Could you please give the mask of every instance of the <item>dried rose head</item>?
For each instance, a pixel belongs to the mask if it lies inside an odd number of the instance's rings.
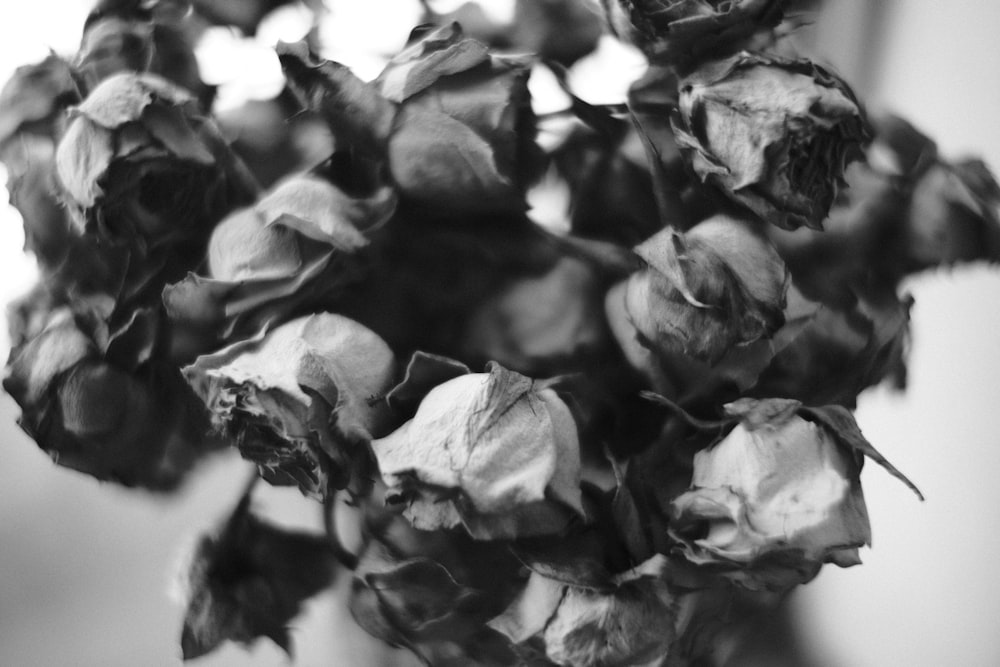
[[[383,405],[368,401],[388,390],[395,370],[394,355],[382,339],[362,325],[340,315],[324,313],[293,320],[257,338],[236,343],[216,353],[202,356],[182,371],[211,412],[215,427],[233,436],[242,455],[257,464],[262,477],[272,484],[297,486],[304,494],[321,499],[352,484],[357,488],[366,486],[368,463],[367,442],[384,430],[386,416]]]
[[[853,92],[843,80],[808,60],[792,60],[743,52],[728,59],[705,64],[681,80],[679,103],[671,123],[681,152],[697,176],[767,222],[790,229],[803,225],[820,229],[842,183],[846,164],[863,156],[862,148],[870,136],[865,115]]]
[[[769,336],[783,324],[788,274],[773,245],[747,222],[720,214],[700,223],[685,233],[668,228],[636,247],[635,252],[650,265],[629,279],[624,292],[625,308],[644,344],[654,351],[678,352],[711,362],[718,360],[731,348]]]
[[[683,65],[708,58],[724,56],[744,46],[754,34],[777,25],[782,19],[788,0],[601,0],[610,26],[619,37],[635,43],[654,61]]]
[[[812,579],[826,561],[845,567],[859,563],[858,547],[871,543],[871,532],[860,482],[863,455],[869,455],[909,484],[862,436],[851,414],[842,407],[805,408],[797,401],[785,399],[743,399],[726,405],[727,414],[740,420],[733,430],[719,442],[695,455],[691,488],[672,501],[672,536],[680,542],[684,555],[694,563],[711,567],[749,589],[783,589]]]
[[[72,119],[56,151],[57,173],[73,218],[80,229],[145,252],[159,247],[192,243],[200,250],[217,220],[229,209],[252,200],[255,186],[229,151],[212,123],[203,117],[191,95],[153,74],[119,73],[103,81],[72,114]]]
[[[389,488],[387,500],[405,505],[404,514],[417,528],[429,530],[462,526],[476,539],[500,539],[558,533],[575,517],[584,516],[580,490],[580,457],[577,429],[570,410],[552,389],[537,387],[531,379],[492,363],[488,373],[463,374],[436,387],[423,398],[414,417],[390,435],[371,442],[382,476]]]

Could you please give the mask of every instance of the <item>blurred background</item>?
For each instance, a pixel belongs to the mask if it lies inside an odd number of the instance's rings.
[[[829,567],[790,599],[800,650],[795,664],[822,667],[940,666],[991,667],[1000,664],[1000,567],[1000,286],[1000,267],[970,266],[922,275],[905,285],[915,298],[909,390],[901,394],[880,387],[863,394],[856,417],[868,439],[919,485],[927,498],[924,504],[877,466],[867,466],[863,476],[875,545],[862,553],[865,565],[845,570]],[[0,396],[0,666],[179,665],[181,606],[170,598],[173,572],[196,535],[226,513],[238,495],[248,469],[236,456],[212,459],[175,497],[164,498],[118,489],[56,466],[14,425],[18,409],[6,395]],[[895,110],[936,140],[945,158],[979,155],[995,170],[1000,169],[1000,4],[983,0],[830,0],[808,31],[817,53],[850,81],[872,110]],[[203,77],[221,86],[218,105],[223,109],[249,97],[269,98],[280,86],[280,70],[269,47],[279,39],[294,40],[303,35],[302,8],[292,8],[268,19],[252,41],[220,28],[205,36],[200,55]],[[322,36],[329,57],[354,67],[362,77],[375,76],[383,57],[398,49],[420,14],[419,3],[406,0],[332,0]],[[91,0],[7,1],[0,11],[0,79],[6,80],[16,66],[39,60],[50,51],[73,53]],[[412,664],[359,631],[333,594],[310,603],[293,632],[297,665]],[[33,260],[21,254],[22,235],[18,213],[4,205],[0,213],[0,300],[7,301],[27,290],[32,280]],[[635,55],[611,44],[600,54],[617,64],[593,67],[581,81],[612,98],[625,87],[620,73],[636,66]],[[264,640],[248,652],[231,646],[196,662],[200,665],[281,665],[289,659]],[[288,518],[315,514],[296,491],[272,491],[266,499],[273,514]],[[512,3],[498,0],[489,8],[502,17]],[[763,657],[744,664],[775,664]]]

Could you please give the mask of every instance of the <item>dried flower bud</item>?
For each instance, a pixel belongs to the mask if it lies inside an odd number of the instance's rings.
[[[716,186],[726,195],[770,223],[789,229],[802,225],[820,229],[841,184],[847,163],[862,156],[862,147],[869,137],[865,116],[851,89],[839,78],[810,61],[784,59],[743,52],[726,60],[706,64],[681,80],[679,104],[672,122],[680,150],[701,180]]]
[[[431,530],[462,525],[476,539],[499,539],[560,532],[574,514],[583,515],[580,492],[580,457],[577,429],[569,409],[552,389],[537,388],[530,379],[494,364],[489,372],[462,375],[432,389],[420,404],[415,416],[392,434],[371,443],[383,477],[390,489],[388,499],[407,504],[404,513],[417,528]]]
[[[212,124],[201,116],[190,95],[153,74],[122,73],[103,81],[78,108],[56,152],[57,171],[76,221],[82,229],[147,252],[161,246],[192,242],[200,249],[217,220],[229,209],[252,199],[255,187],[229,152]]]
[[[746,344],[770,335],[782,325],[788,279],[787,272],[774,247],[746,222],[718,214],[684,233],[666,229],[637,247],[635,252],[649,264],[649,268],[632,276],[625,291],[625,306],[636,328],[651,349],[682,353],[711,362],[718,360],[734,345]]]
[[[139,312],[129,324],[108,340],[108,331],[90,331],[66,308],[48,314],[48,324],[34,337],[12,351],[3,388],[22,406],[21,426],[56,463],[100,479],[156,490],[175,489],[196,459],[216,445],[205,436],[208,424],[203,410],[175,370],[154,362],[147,363],[148,323]],[[131,354],[124,349],[136,347]]]
[[[523,189],[534,176],[538,148],[534,144],[534,119],[527,86],[529,66],[523,59],[490,55],[484,44],[464,37],[456,23],[430,31],[393,58],[374,83],[382,96],[400,106],[388,145],[389,168],[402,194],[424,204],[440,207],[445,202],[449,213],[524,211]]]
[[[725,2],[706,0],[602,0],[609,24],[617,35],[639,45],[653,61],[687,65],[709,58],[724,56],[742,47],[755,33],[776,26],[781,20],[788,0],[736,0]]]
[[[578,667],[596,667],[604,665],[632,665],[659,664],[667,655],[675,636],[675,614],[673,601],[662,576],[667,562],[664,556],[658,555],[632,569],[614,576],[609,590],[596,590],[567,585],[534,572],[521,594],[502,615],[490,621],[490,626],[504,634],[514,643],[520,644],[536,636],[542,640],[547,658],[558,665]]]
[[[242,455],[257,464],[261,475],[272,484],[297,485],[304,494],[324,499],[333,489],[342,489],[352,482],[362,483],[367,462],[364,443],[383,431],[385,415],[381,404],[370,404],[369,399],[387,391],[394,374],[394,356],[384,341],[368,329],[342,316],[326,313],[295,319],[255,339],[240,342],[211,355],[202,356],[182,371],[212,413],[216,426],[234,435]]]
[[[698,564],[712,564],[723,568],[726,576],[749,588],[784,588],[813,578],[825,561],[845,567],[859,563],[857,548],[872,541],[860,480],[861,456],[843,443],[846,436],[800,411],[800,402],[782,399],[743,400],[725,406],[728,414],[741,420],[721,442],[695,455],[691,489],[672,502],[673,530],[682,542],[688,559]]]
[[[944,264],[952,264],[980,259],[1000,261],[1000,186],[988,168],[981,160],[971,159],[951,164],[939,162],[930,167],[915,183],[902,236],[909,270],[915,271]]]

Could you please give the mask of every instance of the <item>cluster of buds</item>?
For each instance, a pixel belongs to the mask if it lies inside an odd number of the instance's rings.
[[[781,0],[603,0],[603,17],[618,37],[636,42],[650,63],[622,106],[598,107],[575,96],[566,68],[595,49],[604,29],[598,4],[583,0],[519,2],[512,22],[501,26],[466,8],[473,38],[450,16],[433,13],[371,82],[320,56],[309,39],[275,48],[288,85],[276,99],[229,112],[222,125],[264,128],[229,145],[211,115],[212,89],[199,80],[191,45],[209,22],[253,32],[273,2],[104,0],[90,14],[77,56],[21,68],[0,94],[0,149],[42,278],[32,293],[10,307],[12,350],[3,386],[22,407],[21,425],[57,463],[104,480],[161,491],[175,490],[206,453],[230,446],[255,467],[254,481],[294,487],[316,501],[328,534],[292,533],[253,514],[250,484],[230,517],[196,547],[181,643],[186,659],[265,636],[290,651],[287,623],[344,568],[353,571],[347,604],[362,629],[435,665],[716,665],[722,625],[814,578],[825,563],[853,566],[872,537],[859,472],[868,458],[914,488],[863,436],[850,412],[865,387],[904,376],[910,298],[898,292],[905,275],[944,263],[1000,258],[999,186],[980,161],[946,162],[919,131],[895,116],[870,122],[847,82],[803,56],[789,55]],[[527,80],[548,66],[569,93],[558,136],[543,143]],[[528,192],[554,181],[571,194],[564,231],[545,228],[529,217]],[[356,554],[343,547],[333,515],[357,513]],[[322,138],[296,151],[296,137]],[[538,55],[498,52],[512,46]]]

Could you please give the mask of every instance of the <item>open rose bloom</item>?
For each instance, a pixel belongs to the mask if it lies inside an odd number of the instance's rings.
[[[208,455],[226,449],[250,480],[230,515],[198,540],[186,572],[186,611],[177,633],[185,659],[264,637],[291,653],[294,619],[331,588],[362,631],[431,665],[723,667],[739,640],[793,588],[812,580],[825,564],[856,565],[879,527],[871,525],[859,474],[866,458],[914,488],[864,437],[851,412],[862,391],[884,381],[905,385],[911,299],[901,288],[903,278],[931,267],[1000,258],[1000,187],[981,159],[944,157],[932,140],[900,117],[867,113],[847,82],[799,52],[789,37],[802,4],[778,0],[523,0],[506,20],[471,2],[453,12],[428,1],[423,23],[370,73],[324,58],[325,23],[349,20],[311,0],[100,0],[83,27],[79,51],[19,69],[0,93],[0,154],[41,275],[35,287],[8,307],[11,349],[2,385],[21,408],[20,425],[48,457],[75,474],[165,494],[199,480],[191,474]],[[223,86],[224,123],[212,118],[213,88],[199,77],[198,41],[212,24],[254,35],[275,9],[311,17],[314,29],[303,40],[274,47],[285,87],[237,105]],[[618,36],[638,46],[648,70],[620,68],[617,98],[598,101],[582,88]],[[253,501],[264,484],[293,487],[320,518],[300,532],[267,519]]]

